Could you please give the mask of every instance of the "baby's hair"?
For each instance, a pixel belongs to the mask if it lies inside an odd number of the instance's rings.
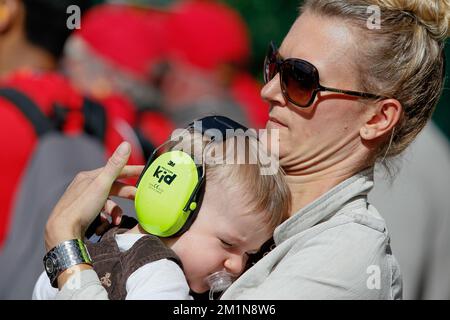
[[[191,155],[198,165],[204,165],[206,177],[206,183],[218,183],[222,185],[224,190],[231,190],[235,189],[248,191],[242,193],[242,197],[235,200],[243,202],[249,214],[264,213],[264,221],[272,231],[289,215],[291,208],[291,194],[288,186],[284,178],[284,173],[281,168],[270,174],[264,174],[264,165],[276,159],[264,152],[261,143],[256,137],[249,135],[235,135],[219,141],[212,141],[198,132],[187,130],[181,137],[181,141],[173,141],[167,149],[174,150],[181,150]]]

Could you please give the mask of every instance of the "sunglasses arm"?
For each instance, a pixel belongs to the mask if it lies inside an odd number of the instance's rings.
[[[348,90],[344,90],[320,86],[319,91],[328,91],[332,92],[345,94],[347,95],[360,97],[364,98],[375,99],[387,99],[387,97],[381,96],[363,92],[352,91]]]

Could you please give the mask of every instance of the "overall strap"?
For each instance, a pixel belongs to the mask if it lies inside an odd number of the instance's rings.
[[[121,253],[116,241],[116,235],[128,231],[128,229],[120,229],[116,227],[109,230],[98,243],[88,243],[87,248],[93,261],[93,266],[102,284],[107,291],[108,295],[111,300],[123,300],[127,297],[126,284],[129,277],[137,270],[145,265],[159,260],[166,259],[173,261],[182,267],[179,257],[157,237],[152,235],[144,235],[128,250]]]
[[[123,265],[126,266],[125,276],[127,278],[138,269],[146,264],[164,259],[170,260],[176,263],[182,268],[182,264],[181,261],[174,251],[168,247],[156,236],[148,234],[144,236],[137,241],[130,249],[123,253]]]

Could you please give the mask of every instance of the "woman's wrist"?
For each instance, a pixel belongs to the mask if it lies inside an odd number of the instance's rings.
[[[81,229],[75,225],[73,226],[69,223],[63,225],[59,225],[49,220],[46,226],[45,233],[45,246],[47,252],[65,241],[73,239],[82,239],[84,238],[82,234]]]

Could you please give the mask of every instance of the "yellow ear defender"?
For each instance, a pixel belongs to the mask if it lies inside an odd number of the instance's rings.
[[[178,236],[187,230],[193,222],[200,207],[200,202],[203,194],[205,175],[205,165],[197,165],[190,155],[182,151],[168,151],[155,158],[157,151],[167,144],[170,140],[155,150],[143,171],[137,183],[137,190],[135,198],[135,207],[139,223],[143,229],[149,233],[162,237]],[[228,118],[219,116],[210,116],[191,123],[188,127],[200,132],[204,135],[208,135],[208,130],[216,128],[222,137],[210,136],[211,141],[218,141],[219,137],[224,140],[227,135],[227,130],[248,130],[244,126]]]

